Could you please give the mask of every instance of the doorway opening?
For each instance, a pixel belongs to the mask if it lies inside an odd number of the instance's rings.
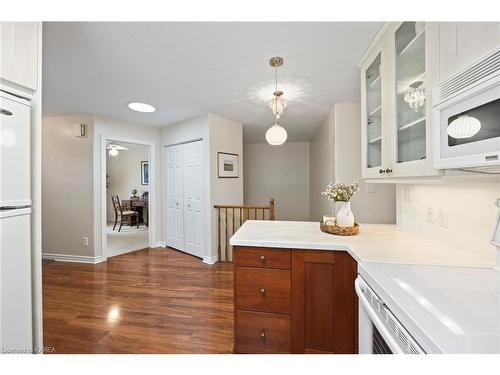
[[[151,229],[154,225],[154,216],[151,212],[152,201],[154,197],[152,186],[152,145],[146,142],[115,138],[105,138],[102,143],[102,172],[104,172],[104,186],[102,194],[103,219],[102,224],[102,251],[104,259],[150,247],[153,239]]]

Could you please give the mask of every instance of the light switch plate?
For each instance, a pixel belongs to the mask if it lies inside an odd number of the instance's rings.
[[[414,201],[414,185],[404,185],[403,188],[403,198],[405,201],[412,202]]]
[[[83,237],[83,245],[84,247],[88,247],[89,245],[89,241],[88,237]]]
[[[445,228],[448,228],[448,209],[446,208],[442,208],[442,207],[437,209],[437,224]]]

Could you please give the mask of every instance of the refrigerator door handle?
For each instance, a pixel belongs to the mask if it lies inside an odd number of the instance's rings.
[[[22,205],[18,206],[4,206],[0,207],[1,212],[2,211],[15,210],[20,209],[29,208],[32,206],[30,205]]]
[[[2,108],[0,108],[0,114],[10,116],[14,115],[13,114],[12,112],[6,109]]]

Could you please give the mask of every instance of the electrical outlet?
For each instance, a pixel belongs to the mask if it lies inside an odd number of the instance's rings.
[[[403,188],[403,198],[405,201],[412,202],[414,201],[414,185],[404,185]]]
[[[87,237],[83,237],[83,245],[84,247],[88,247],[89,245],[89,238]]]
[[[432,207],[426,207],[425,210],[425,221],[429,223],[434,223],[434,211]]]
[[[448,209],[446,208],[438,208],[437,211],[437,223],[441,226],[445,228],[448,228]]]
[[[366,183],[365,188],[366,193],[376,193],[377,189],[376,191],[376,184],[368,183]]]

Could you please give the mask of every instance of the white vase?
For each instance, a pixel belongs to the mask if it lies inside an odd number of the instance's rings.
[[[350,202],[336,202],[336,207],[337,211],[336,216],[336,220],[337,226],[342,227],[353,227],[354,225],[354,216],[351,209]]]

